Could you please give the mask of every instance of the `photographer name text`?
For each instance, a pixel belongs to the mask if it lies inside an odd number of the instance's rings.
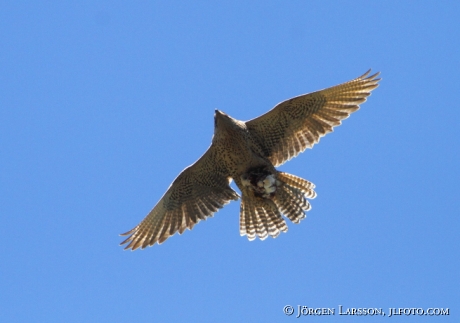
[[[294,316],[297,318],[304,316],[340,315],[351,316],[386,316],[390,317],[418,315],[419,316],[444,316],[450,314],[449,308],[394,308],[390,307],[386,312],[383,308],[368,307],[370,308],[362,307],[357,308],[351,307],[345,307],[338,304],[338,308],[320,307],[310,307],[302,305],[298,305],[294,307],[290,305],[285,305],[283,309],[284,314],[288,316]]]

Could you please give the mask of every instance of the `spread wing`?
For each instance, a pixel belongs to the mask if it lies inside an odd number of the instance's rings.
[[[211,216],[231,200],[238,200],[239,196],[229,185],[230,179],[214,160],[215,150],[212,145],[197,162],[183,170],[181,174],[176,178],[162,198],[138,226],[123,234],[130,236],[120,244],[130,243],[124,248],[134,250],[140,247],[143,248],[156,243],[160,244],[178,231],[181,235],[186,228],[192,229],[195,224],[209,216]]]
[[[353,112],[359,110],[359,104],[365,102],[371,91],[377,87],[379,73],[369,76],[370,70],[363,75],[351,81],[326,89],[296,97],[280,103],[267,113],[252,120],[246,122],[247,127],[251,134],[260,145],[265,156],[276,166],[280,165],[301,153],[307,148],[311,148],[321,137],[330,132]]]

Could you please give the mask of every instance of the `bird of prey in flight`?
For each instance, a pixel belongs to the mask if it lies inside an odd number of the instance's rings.
[[[182,171],[150,213],[135,227],[122,235],[129,237],[120,244],[127,244],[125,248],[134,250],[161,243],[177,232],[181,234],[187,229],[192,229],[196,223],[209,217],[232,200],[241,199],[240,216],[240,235],[246,235],[249,240],[254,240],[256,236],[263,240],[269,236],[274,238],[288,229],[284,217],[295,223],[299,223],[311,207],[308,200],[315,198],[314,184],[306,180],[284,172],[278,171],[275,167],[284,163],[318,142],[321,137],[330,132],[352,113],[358,110],[360,105],[378,85],[378,73],[369,76],[370,70],[364,75],[345,83],[312,93],[301,95],[280,103],[267,113],[248,121],[239,121],[216,109],[214,117],[215,126],[211,145],[200,159]],[[241,192],[241,197],[229,185],[233,179]]]

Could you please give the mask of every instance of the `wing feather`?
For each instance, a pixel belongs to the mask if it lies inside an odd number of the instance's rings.
[[[351,81],[326,89],[296,97],[280,103],[267,113],[245,123],[253,138],[257,141],[266,157],[277,167],[317,143],[321,137],[330,132],[352,113],[359,109],[359,104],[363,103],[370,94],[378,85],[378,73],[369,76],[370,70],[363,75]]]
[[[126,249],[132,249],[143,248],[156,243],[160,244],[177,232],[181,234],[187,229],[192,229],[194,225],[210,216],[232,200],[238,200],[239,196],[229,185],[229,177],[220,170],[213,164],[215,152],[212,145],[203,156],[194,164],[188,167],[177,177],[157,204],[138,226],[121,235],[129,236],[120,244],[127,244]]]

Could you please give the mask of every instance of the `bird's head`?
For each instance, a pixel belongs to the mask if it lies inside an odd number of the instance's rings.
[[[214,139],[218,138],[223,136],[230,135],[239,128],[240,128],[245,124],[233,118],[221,111],[217,110],[215,110],[215,114],[214,119],[215,123],[214,132]]]
[[[224,123],[224,122],[228,122],[231,117],[228,116],[228,115],[221,111],[216,109],[215,112],[214,119],[215,123],[215,127]]]

